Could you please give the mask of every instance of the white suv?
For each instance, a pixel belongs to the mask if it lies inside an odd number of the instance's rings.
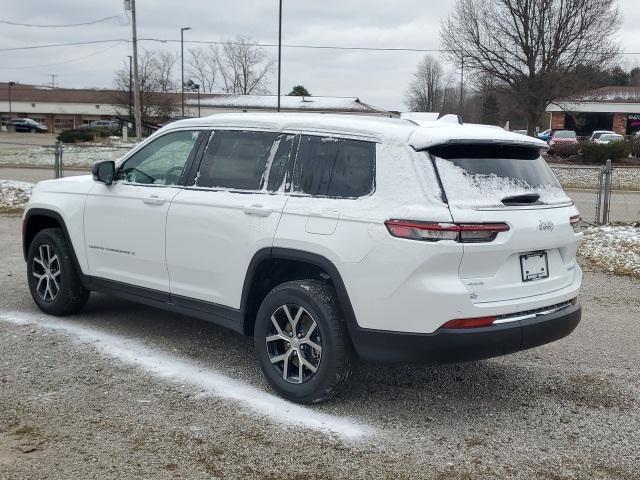
[[[574,259],[581,239],[579,214],[540,155],[547,143],[492,127],[437,121],[420,126],[407,120],[306,114],[232,114],[180,121],[163,128],[118,162],[104,161],[96,164],[92,175],[38,183],[24,215],[23,240],[31,295],[42,311],[59,316],[80,311],[92,291],[100,291],[206,320],[254,337],[256,353],[266,378],[276,391],[292,401],[308,403],[324,400],[346,385],[356,359],[391,362],[409,361],[454,362],[487,358],[545,344],[570,334],[580,321],[581,309],[576,301],[583,274]]]

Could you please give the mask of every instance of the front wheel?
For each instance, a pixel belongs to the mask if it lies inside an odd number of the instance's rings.
[[[301,280],[282,284],[273,289],[264,299],[257,315],[254,336],[254,343],[262,370],[271,386],[283,397],[294,402],[306,404],[321,402],[337,394],[347,385],[352,373],[355,358],[346,327],[333,288],[325,282],[314,280]]]
[[[36,234],[28,249],[27,264],[28,283],[32,297],[40,309],[45,313],[60,316],[76,313],[82,309],[88,300],[90,293],[82,284],[74,264],[71,249],[61,229],[56,228],[44,229]]]

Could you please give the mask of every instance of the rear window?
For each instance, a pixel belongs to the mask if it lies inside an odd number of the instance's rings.
[[[553,135],[557,138],[566,138],[575,139],[577,136],[575,132],[573,131],[558,131]]]
[[[461,207],[486,207],[519,204],[554,204],[565,203],[570,201],[557,179],[536,148],[487,145],[457,145],[439,147],[430,150],[440,177],[445,193],[450,204]]]
[[[302,135],[296,163],[295,182],[295,190],[309,195],[344,198],[355,198],[370,195],[374,191],[375,176],[376,144],[371,142],[325,137]]]

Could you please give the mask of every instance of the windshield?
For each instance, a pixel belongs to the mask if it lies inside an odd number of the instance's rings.
[[[618,135],[605,134],[601,135],[599,139],[602,141],[619,141],[623,140],[623,137],[619,135]]]
[[[566,203],[570,201],[554,174],[540,154],[537,148],[488,145],[458,145],[441,147],[430,149],[446,195],[450,205],[465,208],[505,206],[512,199],[520,198],[521,203],[544,204],[549,205]]]
[[[558,138],[571,138],[575,139],[576,137],[576,133],[573,131],[559,131],[555,133],[554,136]]]

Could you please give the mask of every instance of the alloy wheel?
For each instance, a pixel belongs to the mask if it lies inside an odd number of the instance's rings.
[[[49,245],[44,244],[39,246],[38,250],[33,259],[32,268],[32,274],[37,280],[36,291],[41,300],[48,301],[53,301],[58,295],[60,291],[60,279],[61,271],[60,262],[58,256]]]
[[[310,380],[316,373],[320,365],[322,354],[322,342],[318,326],[314,318],[306,309],[297,305],[287,304],[280,307],[272,314],[270,327],[267,332],[266,339],[267,352],[271,363],[285,381],[295,384],[301,384]]]

